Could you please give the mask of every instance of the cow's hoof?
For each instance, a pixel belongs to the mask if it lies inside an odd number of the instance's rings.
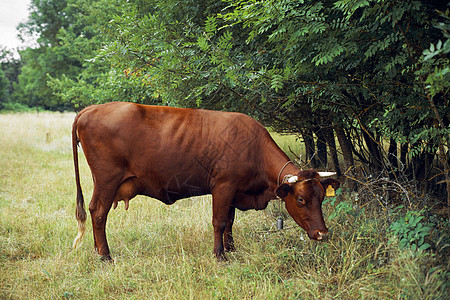
[[[228,252],[235,252],[236,250],[233,244],[232,245],[226,246],[225,247],[225,251]]]
[[[101,255],[100,260],[103,262],[109,262],[113,263],[114,262],[111,256],[110,255],[110,254],[102,256]]]
[[[227,262],[228,260],[224,253],[219,253],[221,254],[217,254],[215,255],[218,262]]]

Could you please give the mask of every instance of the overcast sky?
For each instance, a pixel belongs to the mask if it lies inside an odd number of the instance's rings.
[[[32,0],[0,0],[0,46],[5,46],[10,49],[14,49],[22,45],[17,36],[18,30],[17,32],[16,28],[19,24],[27,19],[28,15],[28,8]]]

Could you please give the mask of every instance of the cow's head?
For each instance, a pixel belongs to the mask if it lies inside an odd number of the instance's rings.
[[[325,192],[330,186],[335,190],[339,188],[340,182],[335,179],[329,178],[325,179],[320,177],[320,173],[314,172],[307,172],[308,176],[303,172],[301,172],[290,178],[276,189],[276,193],[285,203],[286,208],[288,212],[298,225],[305,229],[309,237],[316,240],[321,240],[329,234],[323,218],[321,206],[325,196]]]

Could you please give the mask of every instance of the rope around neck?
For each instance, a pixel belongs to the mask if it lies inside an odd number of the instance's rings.
[[[293,163],[292,164],[294,163],[291,161],[287,161],[289,162],[286,162],[284,166],[281,169],[278,175],[277,182],[278,187],[281,184],[280,179],[281,175],[283,171],[289,163]]]
[[[281,222],[283,222],[284,217],[283,217],[281,204],[282,200],[282,199],[277,196],[278,200],[280,200],[277,205],[278,215],[277,219],[280,219],[281,217]],[[277,184],[278,186],[281,184],[280,179],[281,175],[283,171],[289,163],[294,163],[291,161],[287,161],[281,169],[278,175],[277,180]],[[283,227],[283,225],[280,226]],[[284,179],[283,180],[284,182]]]

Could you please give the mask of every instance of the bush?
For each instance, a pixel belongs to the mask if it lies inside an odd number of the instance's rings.
[[[3,105],[2,112],[29,112],[33,110],[33,108],[31,108],[23,104],[16,102],[7,102],[2,104]]]
[[[421,222],[425,216],[421,216],[421,212],[410,211],[406,213],[406,215],[401,217],[396,221],[392,223],[389,229],[393,234],[398,237],[399,241],[399,249],[409,249],[414,252],[416,251],[421,252],[431,247],[430,244],[425,242],[425,239],[428,235],[434,224],[429,224]]]
[[[431,229],[433,224],[429,224],[421,222],[424,217],[420,214],[422,212],[410,211],[404,216],[400,217],[397,221],[393,222],[389,228],[393,235],[397,236],[399,240],[398,245],[400,249],[410,249],[414,252],[416,251],[421,252],[431,247],[431,245],[425,242],[425,239],[428,235]]]

